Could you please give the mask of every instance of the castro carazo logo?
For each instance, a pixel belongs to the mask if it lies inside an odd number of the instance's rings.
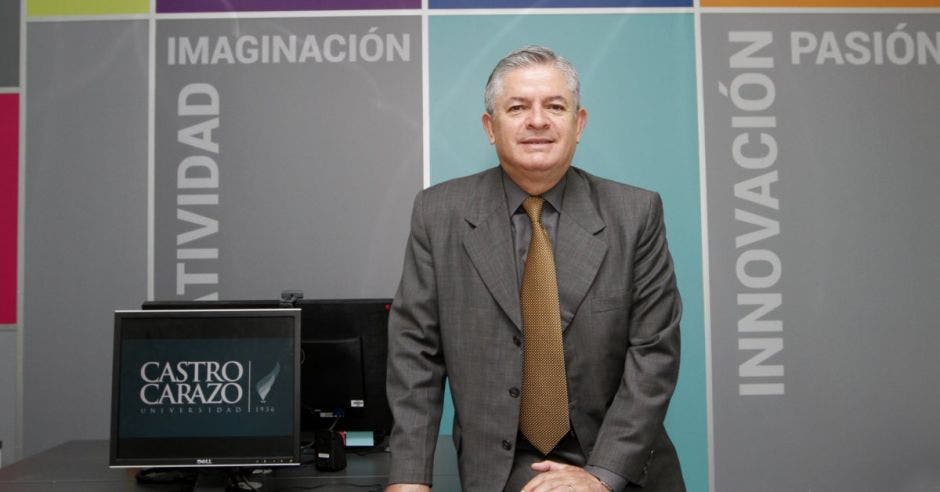
[[[244,396],[244,390],[240,382],[245,375],[245,369],[242,363],[237,361],[220,362],[216,361],[180,361],[175,363],[154,361],[147,361],[140,366],[140,377],[143,382],[139,395],[142,403],[149,405],[238,404]]]

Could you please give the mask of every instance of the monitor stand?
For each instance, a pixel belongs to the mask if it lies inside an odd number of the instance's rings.
[[[193,487],[193,491],[206,492],[224,492],[234,490],[262,490],[263,484],[257,481],[251,480],[250,472],[246,473],[237,468],[204,468],[199,470],[196,481]]]

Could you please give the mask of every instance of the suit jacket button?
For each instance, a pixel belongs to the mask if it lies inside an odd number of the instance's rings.
[[[517,336],[513,336],[513,342],[517,347],[521,347],[522,343],[522,340]]]
[[[513,387],[509,389],[509,394],[514,398],[518,398],[520,394],[520,390],[518,388],[514,387]]]
[[[511,442],[507,440],[503,440],[502,443],[502,445],[503,449],[507,450],[511,450],[512,448],[512,444]]]

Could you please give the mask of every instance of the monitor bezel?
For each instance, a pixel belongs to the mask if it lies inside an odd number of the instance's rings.
[[[263,309],[164,309],[118,310],[114,312],[114,338],[112,380],[112,390],[109,463],[109,468],[170,468],[247,467],[296,466],[301,464],[301,439],[299,406],[300,386],[301,313],[299,308],[267,308]],[[262,317],[293,318],[293,332],[292,336],[294,368],[293,386],[294,402],[292,432],[289,438],[291,451],[280,455],[220,457],[210,456],[203,456],[196,458],[164,457],[142,458],[130,458],[118,456],[120,440],[119,431],[119,401],[121,360],[122,320],[132,318],[242,318],[247,317]]]

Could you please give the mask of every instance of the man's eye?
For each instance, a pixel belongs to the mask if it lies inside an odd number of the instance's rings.
[[[558,104],[554,104],[549,106],[549,109],[553,111],[562,112],[566,110],[565,106]]]
[[[523,108],[523,106],[519,105],[512,105],[514,106],[510,106],[507,110],[509,112],[518,112],[522,110]]]

